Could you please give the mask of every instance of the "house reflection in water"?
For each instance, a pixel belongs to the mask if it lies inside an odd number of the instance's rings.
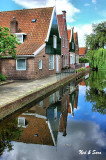
[[[37,144],[50,145],[54,146],[57,144],[58,132],[63,132],[63,136],[66,136],[67,119],[68,113],[72,114],[74,117],[74,108],[77,108],[78,94],[78,86],[76,87],[74,82],[73,82],[68,86],[67,86],[52,94],[48,97],[41,101],[36,105],[31,108],[27,111],[19,116],[18,119],[18,124],[19,128],[21,125],[23,132],[18,141],[20,142],[27,143]]]

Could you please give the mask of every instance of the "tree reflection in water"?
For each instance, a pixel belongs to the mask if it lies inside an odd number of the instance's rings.
[[[92,111],[101,113],[102,114],[106,114],[106,71],[97,71],[99,72],[93,71],[95,72],[91,72],[89,77],[86,81],[86,85],[89,86],[89,90],[87,87],[86,92],[86,100],[92,103],[93,103]]]
[[[12,141],[13,141],[18,139],[22,133],[21,127],[20,129],[18,126],[18,122],[15,118],[15,120],[5,125],[1,128],[0,129],[0,156],[1,156],[4,150],[7,149],[9,150],[7,151],[11,151],[13,149],[12,146],[13,148]]]

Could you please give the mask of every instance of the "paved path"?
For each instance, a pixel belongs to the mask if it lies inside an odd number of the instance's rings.
[[[30,81],[28,80],[14,81],[16,82],[12,83],[5,85],[0,86],[0,107],[11,102],[12,101],[18,99],[18,98],[27,94],[31,92],[31,91],[38,90],[45,87],[46,86],[50,85],[58,81],[71,74],[73,73],[63,73],[59,74],[47,77],[47,78]]]

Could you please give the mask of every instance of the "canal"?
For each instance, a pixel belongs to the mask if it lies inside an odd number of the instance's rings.
[[[32,106],[24,108],[6,118],[0,122],[0,160],[105,160],[106,158],[106,71],[99,71],[97,72],[92,72],[88,73],[84,76],[71,81],[68,85],[61,88],[54,93],[37,103]]]

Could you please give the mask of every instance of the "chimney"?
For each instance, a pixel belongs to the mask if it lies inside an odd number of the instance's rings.
[[[13,19],[10,23],[10,33],[12,33],[13,34],[18,32],[18,23],[13,16]]]
[[[66,11],[62,11],[63,13],[63,19],[66,19]]]

